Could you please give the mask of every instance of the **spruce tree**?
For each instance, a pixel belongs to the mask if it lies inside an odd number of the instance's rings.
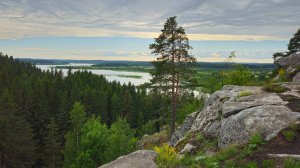
[[[8,167],[13,168],[26,167],[30,167],[34,165],[36,160],[35,148],[35,144],[33,139],[33,135],[31,127],[21,114],[19,114],[15,104],[12,96],[9,91],[5,89],[0,97],[0,130],[1,134],[0,139],[0,167]]]
[[[60,167],[61,165],[61,150],[60,137],[58,133],[59,132],[58,127],[55,122],[55,119],[53,115],[52,116],[50,122],[47,126],[48,131],[47,135],[45,139],[46,144],[45,147],[45,159],[47,167],[52,168]]]

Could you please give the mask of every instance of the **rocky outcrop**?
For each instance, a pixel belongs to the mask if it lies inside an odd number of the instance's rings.
[[[282,129],[287,128],[291,123],[300,123],[300,111],[295,111],[296,108],[290,108],[290,101],[294,101],[299,99],[298,104],[300,104],[300,94],[299,96],[300,85],[290,83],[286,83],[281,86],[287,88],[285,93],[278,94],[264,91],[261,87],[241,86],[226,86],[221,90],[216,92],[208,98],[202,110],[197,113],[195,117],[189,116],[187,120],[175,132],[172,137],[173,141],[171,145],[176,146],[183,136],[179,137],[177,132],[185,125],[189,126],[181,132],[200,132],[206,136],[218,139],[218,144],[220,148],[232,144],[243,144],[247,142],[252,134],[257,133],[261,134],[266,140],[269,140],[277,135]],[[281,96],[288,97],[288,99],[283,100]],[[187,128],[191,128],[188,131]]]
[[[171,146],[175,146],[177,142],[185,136],[188,131],[190,131],[192,125],[198,113],[199,112],[195,112],[190,114],[189,114],[185,119],[182,125],[179,126],[174,132],[171,138],[170,143]]]
[[[156,156],[156,154],[154,151],[150,150],[139,150],[137,151],[132,153],[128,155],[122,156],[117,159],[116,160],[104,165],[98,168],[157,168],[157,166],[154,161]]]
[[[296,53],[296,54],[289,55],[288,57],[284,57],[280,58],[277,60],[278,64],[281,68],[285,69],[286,75],[287,78],[292,79],[293,82],[300,83],[300,53]]]
[[[294,54],[290,55],[287,57],[283,57],[278,59],[277,61],[280,66],[285,67],[296,66],[300,66],[300,54],[298,53],[299,54]]]

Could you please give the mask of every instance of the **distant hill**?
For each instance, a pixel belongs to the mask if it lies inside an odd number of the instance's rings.
[[[20,60],[21,60],[41,65],[50,65],[48,64],[56,65],[60,65],[72,63],[77,63],[94,64],[94,66],[152,66],[150,62],[146,61],[118,61],[112,60],[114,61],[104,60],[72,60],[52,59],[38,59],[24,58],[20,58]],[[201,68],[210,69],[226,69],[230,67],[230,63],[218,62],[197,62],[197,67]],[[275,65],[271,63],[240,63],[251,69],[271,69],[275,68]]]

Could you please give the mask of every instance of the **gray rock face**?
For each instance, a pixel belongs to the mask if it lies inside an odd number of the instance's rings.
[[[277,60],[279,65],[283,67],[296,66],[300,66],[300,54],[293,54],[287,57],[284,57]]]
[[[183,124],[176,129],[171,138],[170,145],[172,146],[176,146],[176,143],[185,136],[185,135],[190,129],[192,125],[195,118],[196,118],[197,112],[195,112],[190,114],[189,114],[184,121]]]
[[[300,120],[300,112],[294,112],[288,108],[288,101],[283,101],[278,94],[265,92],[260,87],[240,86],[225,86],[222,90],[215,92],[206,102],[202,111],[198,112],[189,130],[184,132],[200,132],[207,136],[217,138],[219,141],[219,146],[222,147],[232,144],[242,144],[247,142],[252,134],[257,133],[261,134],[266,140],[269,140],[277,135],[278,132],[287,127],[292,123],[298,123]],[[300,85],[290,83],[286,83],[281,86],[290,89],[286,92],[281,94],[286,95],[299,95]],[[179,144],[175,140],[174,144]]]
[[[300,84],[300,72],[298,72],[293,78],[293,82]]]
[[[157,166],[154,161],[156,156],[156,154],[154,151],[148,150],[139,150],[137,151],[132,153],[128,155],[122,156],[117,159],[116,160],[104,165],[98,168],[157,168]]]
[[[219,146],[223,147],[229,144],[243,144],[248,142],[248,140],[253,133],[260,133],[267,141],[274,137],[283,129],[289,126],[289,124],[296,121],[300,119],[300,113],[296,112],[293,112],[288,108],[284,106],[270,105],[262,105],[264,106],[259,106],[247,109],[244,110],[237,114],[224,119],[222,121],[220,132]]]
[[[183,149],[178,153],[180,154],[188,154],[192,152],[196,149],[196,146],[194,146],[188,143],[188,144],[185,145]]]

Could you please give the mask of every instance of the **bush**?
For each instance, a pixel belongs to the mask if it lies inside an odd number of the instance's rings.
[[[154,147],[154,149],[158,155],[156,159],[156,160],[158,167],[163,168],[170,168],[174,166],[178,161],[176,157],[177,156],[175,150],[175,148],[168,146],[170,145],[165,144],[161,147]]]
[[[283,134],[286,140],[291,141],[293,141],[295,139],[296,135],[296,133],[292,130],[287,130],[283,131]]]
[[[291,158],[288,158],[284,160],[284,165],[283,163],[284,167],[285,168],[300,168],[300,162],[295,160]]]

